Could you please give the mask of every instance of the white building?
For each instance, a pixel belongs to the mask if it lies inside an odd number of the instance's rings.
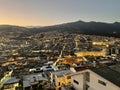
[[[72,71],[76,72],[72,74],[71,77],[71,83],[70,88],[71,88],[71,87],[75,89],[70,89],[69,90],[120,90],[120,73],[113,70],[108,67],[103,67],[99,68],[96,68],[83,70],[81,71],[77,71],[74,69],[72,69]],[[68,90],[68,89],[65,89],[65,85],[62,89],[63,90]]]

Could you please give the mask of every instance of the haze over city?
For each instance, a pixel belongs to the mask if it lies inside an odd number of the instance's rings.
[[[78,21],[76,20],[90,21],[109,22],[113,22],[120,21],[120,11],[119,13],[120,7],[120,0],[75,0],[77,1],[71,0],[0,0],[0,24],[6,24],[24,26],[45,26],[59,24],[69,22]]]

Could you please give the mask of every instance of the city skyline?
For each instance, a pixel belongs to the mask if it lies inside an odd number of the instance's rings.
[[[18,25],[23,26],[45,26],[59,24],[63,23],[76,21],[81,20],[88,22],[90,21],[109,22],[116,22],[116,21],[120,22],[120,11],[119,13],[120,5],[120,1],[116,0],[81,0],[77,1],[69,0],[70,1],[64,0],[33,0],[0,0],[0,24]]]

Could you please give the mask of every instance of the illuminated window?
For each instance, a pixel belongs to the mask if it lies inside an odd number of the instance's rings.
[[[71,79],[71,76],[67,76],[67,79]]]

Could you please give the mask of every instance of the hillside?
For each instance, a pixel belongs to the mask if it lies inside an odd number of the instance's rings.
[[[89,35],[98,35],[107,36],[120,37],[120,24],[119,22],[111,23],[96,22],[92,21],[92,22],[76,21],[78,22],[74,22],[57,25],[51,26],[42,27],[38,28],[38,27],[31,28],[16,26],[4,25],[0,25],[0,36],[2,35],[6,36],[4,35],[16,35],[20,37],[28,35],[31,35],[36,34],[41,32],[54,31],[65,33],[65,32],[72,33],[88,34]]]
[[[28,34],[29,33],[29,29],[28,29],[24,27],[17,26],[9,25],[0,25],[0,36],[13,37],[20,37],[22,35]]]
[[[53,31],[55,30],[59,32],[62,32],[75,33],[87,34],[92,35],[98,35],[107,36],[120,37],[120,24],[119,22],[111,23],[95,22],[94,21],[90,22],[77,21],[77,22],[68,23],[59,25],[45,27],[39,28],[32,28],[31,31],[35,33],[48,31]]]

